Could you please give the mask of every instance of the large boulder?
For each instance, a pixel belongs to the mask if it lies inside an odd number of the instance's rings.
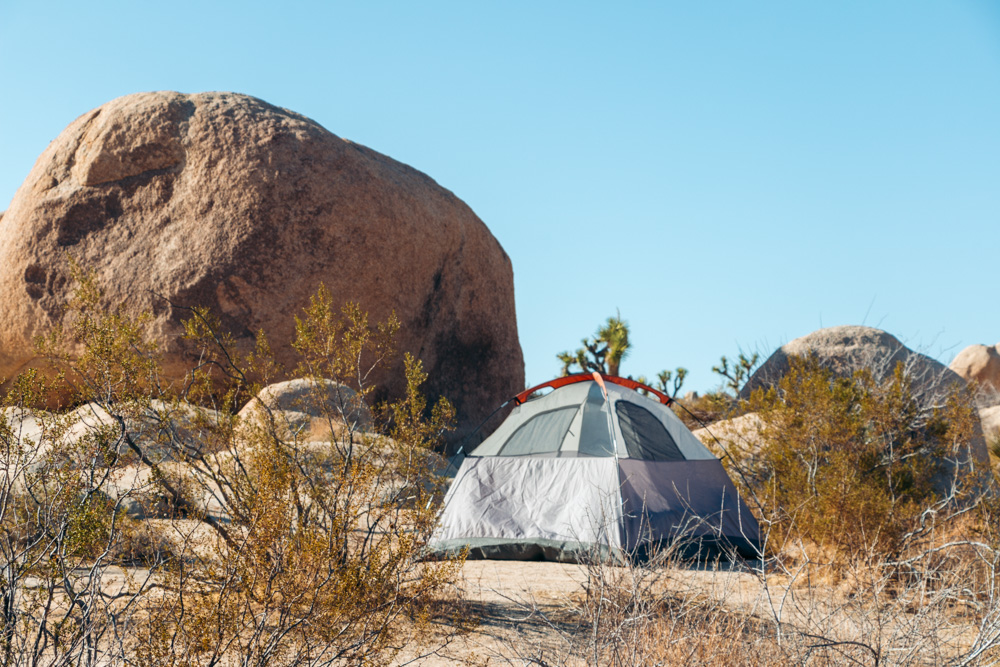
[[[865,367],[873,372],[877,380],[881,381],[891,376],[898,364],[902,363],[911,380],[914,394],[923,405],[930,405],[939,400],[955,386],[964,387],[966,381],[938,361],[910,349],[889,333],[875,328],[860,326],[836,326],[822,329],[793,340],[777,349],[755,372],[740,391],[740,398],[747,398],[754,389],[772,387],[790,369],[789,358],[815,355],[820,364],[840,375],[847,375]]]
[[[960,352],[949,365],[950,369],[967,381],[976,381],[980,387],[995,394],[1000,393],[1000,343],[994,346],[990,346],[978,344],[967,347]]]
[[[158,91],[121,97],[76,119],[41,155],[0,222],[0,379],[41,363],[32,349],[32,338],[62,323],[73,287],[68,264],[69,255],[97,274],[107,304],[121,304],[130,312],[153,311],[148,334],[163,347],[166,378],[179,379],[193,361],[178,337],[189,305],[208,306],[242,346],[248,346],[259,329],[266,333],[279,362],[292,373],[294,321],[322,282],[338,304],[357,300],[376,322],[395,312],[402,324],[396,345],[422,359],[430,376],[427,393],[446,396],[456,405],[463,434],[524,386],[523,359],[517,335],[511,262],[498,242],[468,206],[425,174],[368,148],[337,137],[308,118],[248,96],[229,93],[182,94]],[[401,395],[400,364],[374,379],[386,389],[378,398]]]

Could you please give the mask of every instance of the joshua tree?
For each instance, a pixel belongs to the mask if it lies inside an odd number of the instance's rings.
[[[563,363],[562,374],[567,375],[575,364],[582,372],[595,371],[617,376],[621,363],[627,355],[630,347],[628,323],[617,314],[608,318],[604,325],[600,326],[592,338],[584,338],[581,342],[583,346],[574,353],[564,352],[557,354],[558,359]]]
[[[748,357],[741,351],[736,362],[730,365],[730,360],[723,355],[718,366],[713,366],[712,371],[723,378],[725,386],[732,391],[734,395],[738,396],[744,384],[749,380],[759,361],[759,354],[755,352]]]
[[[620,375],[620,364],[628,354],[631,344],[629,340],[629,327],[627,321],[623,320],[618,312],[599,327],[592,338],[586,338],[581,341],[583,346],[574,353],[563,352],[556,356],[562,363],[562,375],[568,375],[575,365],[582,372],[594,371],[616,376]],[[678,394],[688,371],[680,367],[673,371],[663,371],[658,374],[659,382],[657,389],[674,397]],[[649,384],[648,380],[642,375],[637,379],[644,384]]]

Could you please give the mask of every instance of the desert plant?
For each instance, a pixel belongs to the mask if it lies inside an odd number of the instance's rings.
[[[3,624],[1,664],[240,664],[307,665],[383,662],[421,633],[441,588],[455,573],[454,562],[420,563],[441,495],[431,471],[432,448],[451,424],[454,412],[444,399],[430,408],[419,390],[426,377],[419,360],[405,356],[406,395],[360,420],[373,393],[370,374],[393,357],[394,318],[372,326],[359,306],[350,303],[338,312],[322,287],[297,323],[296,347],[302,359],[299,371],[310,388],[300,405],[327,426],[318,430],[290,429],[282,413],[255,397],[277,372],[262,334],[253,350],[239,352],[208,312],[194,307],[185,328],[199,359],[183,383],[169,384],[160,379],[158,350],[144,339],[143,319],[100,307],[100,291],[93,276],[80,272],[70,325],[39,342],[76,398],[101,419],[66,437],[79,424],[61,415],[46,415],[40,434],[21,434],[12,418],[40,402],[43,380],[35,373],[20,377],[6,397],[0,419],[4,482],[0,492]],[[124,511],[152,488],[162,501],[164,518],[140,523]],[[185,429],[176,427],[177,414],[185,414]],[[330,400],[329,387],[346,387]]]
[[[738,396],[744,385],[752,375],[759,362],[759,355],[756,351],[748,356],[741,350],[735,362],[731,362],[725,355],[721,356],[719,365],[712,367],[712,371],[720,376],[723,380],[724,387],[730,391],[734,396]]]
[[[902,366],[883,382],[877,382],[871,372],[863,369],[841,378],[812,358],[793,358],[789,371],[774,388],[756,390],[743,407],[759,415],[761,444],[743,464],[746,474],[737,477],[750,485],[768,519],[784,536],[795,535],[846,553],[862,553],[872,548],[883,554],[897,553],[903,546],[903,540],[914,534],[929,508],[960,507],[963,494],[972,494],[980,487],[965,475],[975,467],[969,450],[975,434],[973,407],[969,397],[954,394],[944,406],[925,408],[918,403]]]
[[[627,356],[631,348],[629,324],[618,314],[608,318],[604,325],[599,327],[593,337],[585,338],[581,341],[582,347],[577,349],[574,353],[562,352],[555,355],[562,364],[561,375],[568,375],[574,368],[583,373],[597,372],[619,377],[621,363]],[[674,371],[664,370],[657,375],[658,390],[673,397],[679,393],[688,372],[684,367],[678,367]],[[644,384],[649,384],[649,380],[641,375],[635,379]]]
[[[593,337],[582,339],[580,348],[574,353],[565,352],[559,353],[557,357],[563,365],[562,374],[566,376],[575,365],[582,372],[599,372],[618,376],[621,363],[628,354],[630,347],[628,323],[622,319],[620,313],[607,319],[606,323],[599,327]]]

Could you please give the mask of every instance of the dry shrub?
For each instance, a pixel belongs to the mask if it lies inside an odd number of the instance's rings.
[[[62,439],[58,414],[38,443],[24,438],[1,411],[0,566],[2,589],[0,665],[124,664],[163,665],[216,664],[305,665],[384,663],[408,642],[419,642],[460,562],[419,563],[434,524],[441,493],[431,473],[432,448],[451,425],[454,413],[446,400],[429,407],[420,390],[426,378],[419,360],[405,356],[406,396],[380,407],[376,424],[356,419],[359,403],[375,395],[369,376],[394,356],[395,319],[373,325],[357,304],[336,309],[328,292],[321,288],[297,324],[298,373],[317,388],[309,408],[328,423],[323,441],[306,441],[283,426],[282,417],[262,403],[254,419],[240,419],[236,412],[277,373],[262,334],[255,349],[241,354],[207,311],[193,309],[185,330],[199,361],[179,388],[160,381],[158,352],[143,337],[143,320],[99,308],[99,291],[92,277],[81,273],[70,326],[41,343],[75,391],[76,400],[106,412],[105,420],[80,438]],[[41,378],[30,373],[19,379],[0,407],[34,405],[43,400]],[[125,507],[157,498],[167,518],[143,522],[128,517]],[[348,402],[330,402],[321,389],[331,380],[354,389]],[[138,463],[149,470],[149,483],[120,483]],[[184,414],[184,428],[176,428],[176,414]]]
[[[736,400],[730,395],[722,391],[718,391],[696,396],[690,399],[675,400],[674,412],[690,430],[696,430],[714,422],[734,416],[734,412],[738,406]]]
[[[778,656],[773,649],[773,632],[766,624],[745,611],[727,605],[704,591],[684,585],[678,567],[683,562],[668,548],[648,561],[629,562],[626,567],[614,567],[602,562],[592,562],[587,568],[586,596],[580,610],[586,630],[578,639],[577,653],[591,664],[630,666],[661,664],[710,664],[715,665],[746,664],[751,657],[755,664],[765,664]]]
[[[541,617],[562,642],[509,640],[491,657],[505,664],[638,666],[643,665],[834,665],[995,664],[1000,657],[1000,597],[997,588],[1000,560],[996,547],[966,539],[940,543],[912,553],[906,561],[889,561],[872,553],[835,566],[800,558],[792,568],[775,562],[755,570],[736,564],[715,563],[695,565],[670,555],[621,567],[596,562],[586,566],[585,594],[575,608],[575,623],[568,623],[540,607],[521,602],[519,607],[536,618]]]
[[[790,540],[832,547],[837,554],[851,557],[871,550],[884,555],[898,555],[926,517],[925,512],[946,502],[955,508],[977,492],[969,452],[975,433],[975,412],[970,398],[957,390],[950,395],[945,405],[929,408],[919,405],[901,364],[885,382],[877,382],[870,371],[864,369],[840,378],[813,358],[793,359],[788,373],[772,389],[755,391],[745,406],[762,420],[759,437],[763,444],[741,462],[734,462],[743,474],[735,476],[757,500],[778,551]]]

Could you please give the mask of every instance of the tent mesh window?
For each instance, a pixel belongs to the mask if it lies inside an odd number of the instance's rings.
[[[661,422],[650,412],[637,404],[620,400],[616,404],[616,411],[628,454],[630,458],[661,461],[681,461],[686,460],[674,440]]]
[[[577,411],[578,406],[572,406],[541,413],[533,417],[520,426],[508,439],[496,454],[502,456],[518,456],[551,453],[558,451],[562,442]]]

